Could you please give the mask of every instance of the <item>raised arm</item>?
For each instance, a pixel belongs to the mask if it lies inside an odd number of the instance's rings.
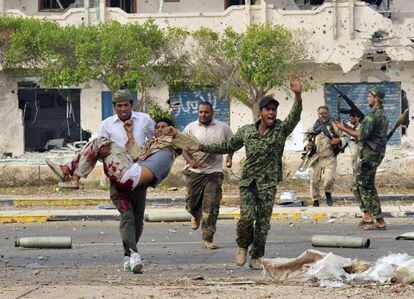
[[[295,95],[294,99],[294,103],[289,114],[283,122],[282,124],[282,128],[286,136],[290,135],[300,120],[300,116],[302,111],[302,98],[301,94],[302,90],[302,85],[299,77],[295,75],[290,77],[290,82],[291,90],[293,91]]]

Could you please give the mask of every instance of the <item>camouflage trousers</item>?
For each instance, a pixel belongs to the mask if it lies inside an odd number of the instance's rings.
[[[216,172],[208,174],[189,172],[187,175],[187,188],[186,209],[194,218],[199,219],[201,216],[202,239],[209,242],[212,242],[216,229],[216,224],[219,214],[220,204],[222,197],[222,189],[223,173],[219,172]]]
[[[237,224],[237,238],[236,240],[239,247],[243,248],[247,248],[252,245],[251,249],[248,253],[254,258],[262,257],[265,253],[265,246],[268,232],[271,226],[270,222],[274,203],[274,199],[276,191],[275,189],[258,189],[256,183],[254,182],[248,187],[240,187],[240,218]]]
[[[360,204],[361,211],[366,212],[370,212],[373,217],[377,219],[384,216],[382,212],[379,198],[375,184],[375,179],[378,163],[370,163],[370,165],[365,165],[360,159],[355,168],[352,183],[352,187],[354,195],[358,200]]]
[[[105,174],[118,191],[119,207],[123,210],[129,210],[129,194],[132,188],[132,182],[128,180],[125,184],[120,182],[123,175],[129,169],[133,163],[132,160],[125,150],[109,139],[104,137],[94,139],[86,144],[84,148],[80,151],[72,161],[67,164],[70,170],[69,175],[75,175],[84,178],[88,176],[95,166],[98,160],[102,159]]]

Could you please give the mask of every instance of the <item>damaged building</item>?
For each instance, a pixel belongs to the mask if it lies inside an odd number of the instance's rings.
[[[62,25],[97,24],[113,20],[123,23],[134,22],[144,23],[150,17],[161,27],[175,26],[193,30],[206,27],[221,31],[230,26],[237,31],[243,31],[249,25],[262,23],[279,24],[291,29],[305,29],[309,34],[310,52],[322,70],[313,78],[316,88],[304,94],[304,109],[300,123],[288,141],[286,154],[293,152],[297,157],[297,151],[302,149],[303,132],[312,125],[316,117],[316,108],[324,104],[335,107],[338,96],[332,91],[331,84],[338,84],[366,113],[366,95],[372,84],[381,84],[389,91],[385,108],[392,124],[404,109],[409,109],[409,118],[391,141],[392,149],[388,155],[404,152],[414,147],[414,126],[409,124],[414,114],[414,2],[410,0],[261,0],[101,0],[19,0],[0,0],[0,15],[51,19]],[[99,83],[92,81],[82,86],[70,87],[64,90],[47,90],[38,85],[36,78],[11,77],[0,70],[0,93],[1,113],[0,153],[18,157],[29,151],[44,151],[59,145],[63,138],[65,142],[81,142],[97,131],[101,120],[112,114],[109,90]],[[180,126],[196,118],[196,104],[201,98],[213,101],[219,118],[229,123],[234,131],[242,125],[252,122],[251,110],[236,101],[215,101],[213,92],[205,91],[169,92],[168,85],[152,90],[152,95],[157,98],[161,106],[171,108]],[[282,90],[275,90],[275,96],[280,100],[279,117],[283,119],[289,111],[292,102],[291,97]],[[413,169],[413,157],[409,165]]]

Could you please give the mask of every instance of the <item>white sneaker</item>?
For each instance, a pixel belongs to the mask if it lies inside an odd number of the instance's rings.
[[[143,267],[143,266],[140,254],[136,252],[132,252],[130,258],[130,263],[131,271],[136,274],[138,273],[142,273]]]
[[[125,271],[131,271],[130,257],[126,256],[124,258],[123,267]]]

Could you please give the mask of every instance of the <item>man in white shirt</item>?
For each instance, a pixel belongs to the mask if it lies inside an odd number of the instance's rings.
[[[186,210],[193,215],[191,222],[193,230],[197,230],[202,221],[202,231],[203,247],[207,249],[214,249],[218,248],[213,242],[213,238],[216,228],[222,194],[223,168],[223,159],[222,155],[212,154],[197,152],[192,155],[184,150],[182,155],[187,162],[187,187]],[[202,144],[209,144],[220,143],[231,138],[233,134],[230,128],[226,123],[213,119],[214,113],[211,102],[203,102],[199,104],[198,113],[198,120],[190,123],[185,128],[183,132],[193,136]],[[232,154],[227,156],[226,161],[226,166],[231,168],[232,160]]]
[[[124,253],[124,269],[133,271],[134,273],[138,273],[142,271],[142,262],[137,250],[137,244],[143,231],[145,207],[147,186],[136,188],[131,192],[129,202],[129,209],[126,210],[121,206],[118,192],[111,182],[110,192],[110,196],[121,215],[120,225],[119,227],[123,243]],[[142,146],[146,139],[151,139],[154,135],[155,124],[149,115],[141,112],[132,111],[133,97],[127,92],[123,91],[119,91],[113,94],[113,103],[116,114],[102,121],[100,128],[99,135],[110,139],[114,141],[120,146],[124,148],[128,139],[127,134],[123,126],[125,121],[131,119],[133,122],[133,135],[137,145]]]

